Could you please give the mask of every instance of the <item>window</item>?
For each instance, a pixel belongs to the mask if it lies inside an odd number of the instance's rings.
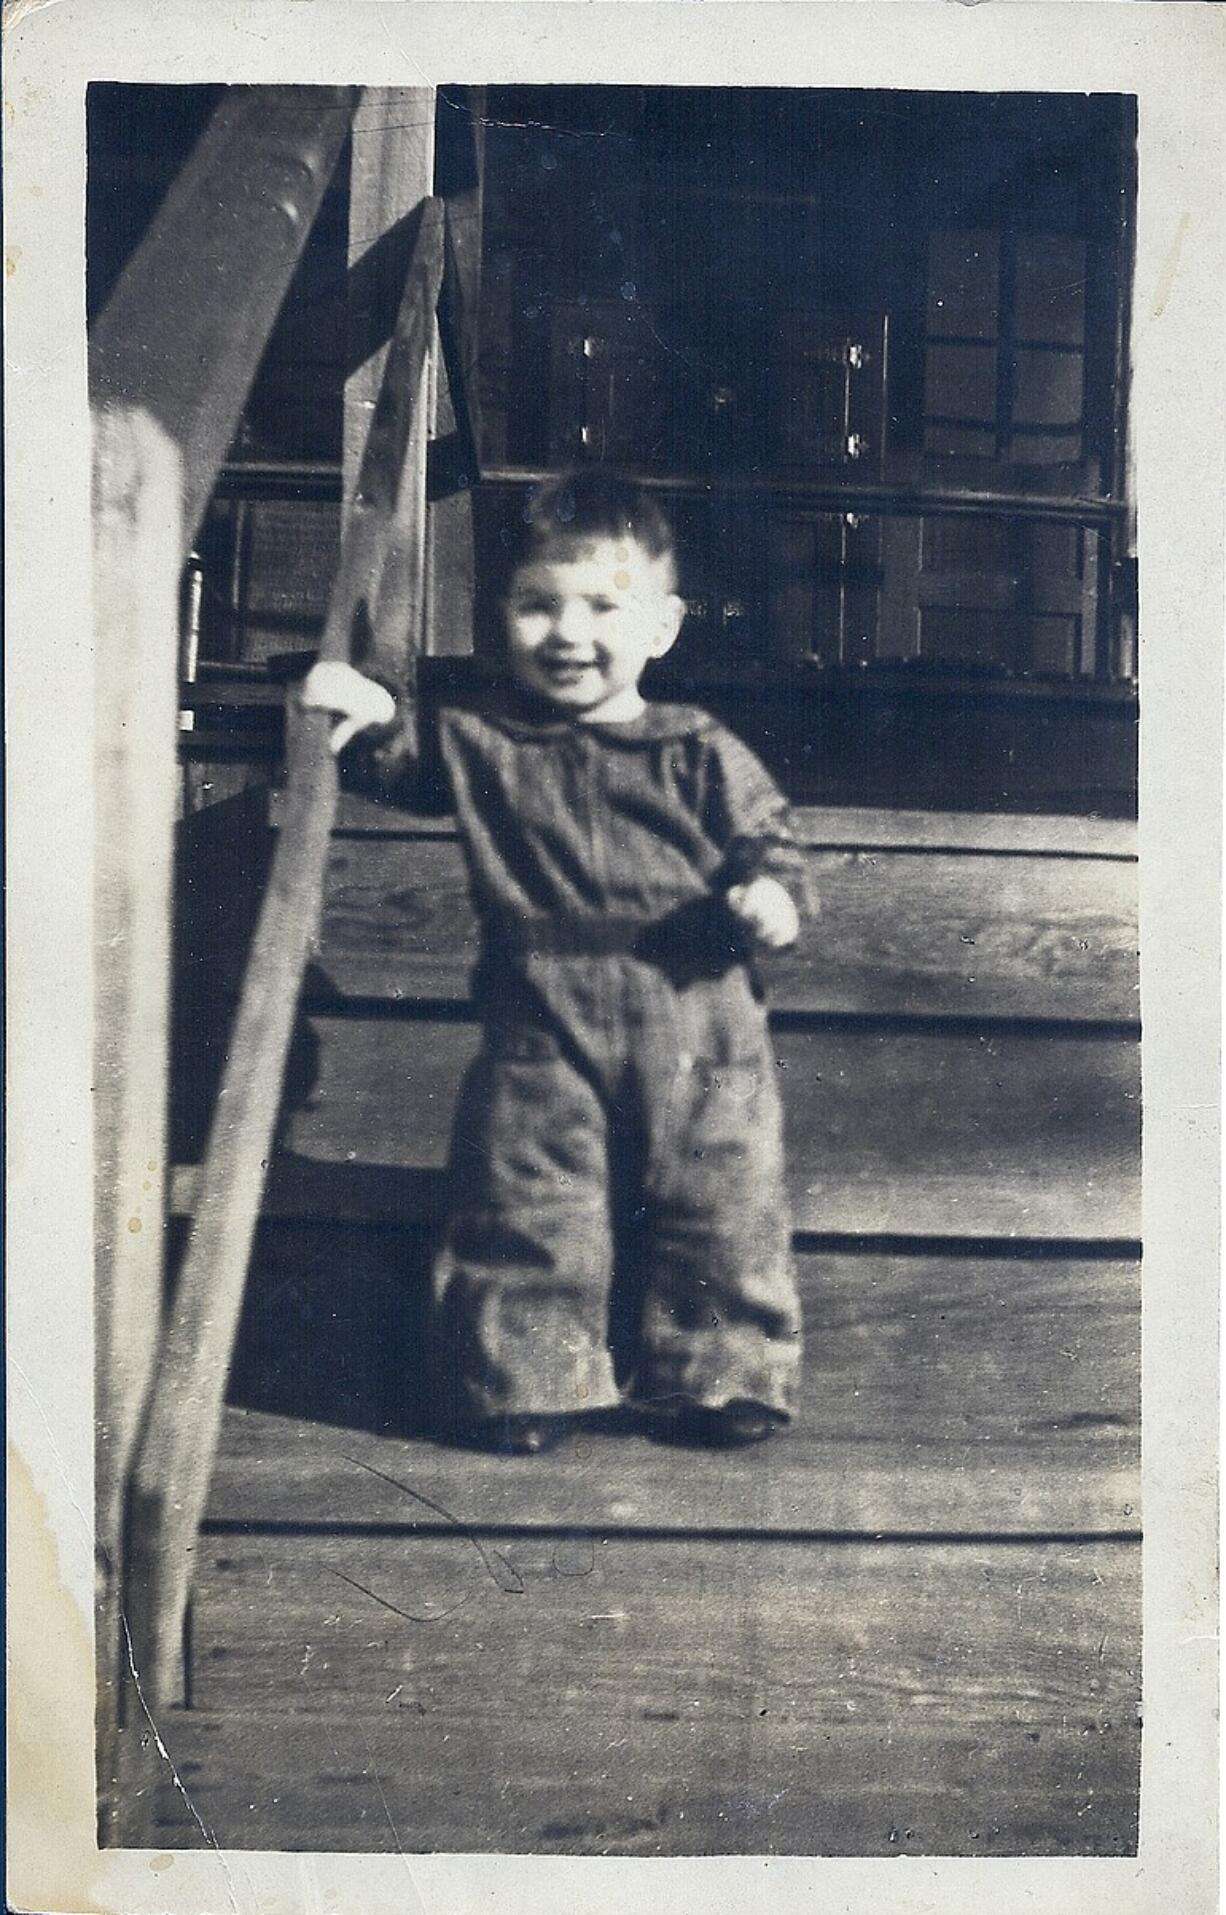
[[[872,672],[1086,687],[1130,674],[1123,455],[1131,105],[1101,98],[586,88],[506,89],[489,100],[482,348],[485,477],[501,495],[487,509],[494,546],[514,491],[541,472],[596,458],[632,466],[662,489],[682,530],[690,621],[675,667],[715,679]]]
[[[1086,458],[1085,369],[1086,243],[1079,235],[983,231],[935,231],[929,247],[924,409],[924,451],[937,455],[960,455],[1023,465],[1076,464]]]

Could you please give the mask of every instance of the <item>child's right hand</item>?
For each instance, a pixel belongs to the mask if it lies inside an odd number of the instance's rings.
[[[304,709],[322,709],[336,714],[341,720],[332,731],[330,741],[332,753],[339,755],[360,732],[387,727],[396,716],[395,700],[385,688],[350,665],[340,661],[325,661],[314,664],[300,687],[299,702]]]

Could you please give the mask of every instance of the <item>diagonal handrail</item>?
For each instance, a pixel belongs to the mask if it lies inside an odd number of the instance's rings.
[[[329,743],[330,719],[311,711],[291,730],[286,813],[251,948],[208,1145],[194,1227],[170,1310],[133,1478],[129,1516],[127,1611],[135,1664],[147,1701],[169,1701],[178,1685],[193,1548],[209,1490],[223,1403],[302,976],[319,920],[326,859],[337,799],[337,774]],[[347,659],[356,622],[375,595],[396,525],[396,507],[432,338],[444,259],[442,201],[427,199],[422,216],[366,445],[320,648],[321,660]]]
[[[95,410],[137,405],[157,423],[180,455],[183,494],[180,534],[184,558],[192,544],[291,280],[350,132],[361,89],[354,87],[254,87],[228,89],[90,331],[89,394]]]

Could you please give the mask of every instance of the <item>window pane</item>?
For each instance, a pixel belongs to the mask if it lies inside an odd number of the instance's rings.
[[[1020,339],[1081,347],[1084,341],[1085,271],[1085,243],[1079,236],[1051,235],[1021,232],[1016,237],[1015,335]]]
[[[931,516],[923,521],[922,546],[922,565],[924,570],[997,571],[1010,569],[1011,527],[1006,519],[939,518]]]
[[[1076,668],[1080,621],[1076,618],[1035,617],[1028,621],[1030,640],[1029,668],[1038,675],[1071,675]]]
[[[1083,536],[1080,526],[1039,521],[1030,528],[1031,552],[1031,565],[1036,575],[1055,574],[1081,576]]]
[[[1083,441],[1079,432],[1054,433],[1038,430],[1023,429],[1014,433],[1007,446],[1005,456],[1014,464],[1020,466],[1043,466],[1076,464],[1080,462],[1083,450]]]
[[[994,339],[998,328],[999,274],[999,237],[992,231],[937,231],[930,241],[927,322],[928,334],[983,339]]]
[[[1018,348],[1013,357],[1014,400],[1013,419],[1015,427],[1044,427],[1072,428],[1080,425],[1083,409],[1084,361],[1081,353]]]
[[[1017,645],[1017,621],[1015,617],[995,611],[943,608],[927,608],[920,613],[921,653],[925,658],[976,668],[1014,668]]]
[[[994,425],[997,411],[997,356],[994,347],[948,345],[928,345],[926,358],[925,416],[948,423]]]
[[[996,437],[994,429],[963,427],[929,423],[925,427],[923,447],[925,453],[932,456],[965,457],[993,460],[996,455]]]

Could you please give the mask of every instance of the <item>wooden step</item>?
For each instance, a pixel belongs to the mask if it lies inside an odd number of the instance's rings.
[[[1135,827],[1114,821],[831,811],[801,814],[811,873],[823,910],[796,954],[769,961],[772,997],[776,1007],[850,1013],[1121,1021],[1138,1017]],[[342,996],[397,999],[465,997],[476,948],[476,933],[458,841],[451,821],[421,819],[349,798],[342,804],[346,825],[333,842],[316,984]],[[234,991],[275,837],[257,805],[248,799],[193,818],[185,829],[179,868],[179,989],[196,1016]]]
[[[257,1249],[208,1516],[214,1524],[418,1526],[613,1527],[626,1530],[968,1534],[1136,1530],[1139,1518],[1139,1271],[1132,1263],[1081,1259],[806,1255],[797,1260],[807,1341],[796,1427],[763,1451],[675,1453],[636,1434],[589,1432],[547,1462],[482,1455],[414,1439],[431,1426],[431,1380],[423,1359],[429,1244],[424,1232],[265,1225]]]
[[[165,1711],[158,1730],[209,1839],[225,1847],[612,1854],[769,1853],[887,1855],[1125,1854],[1136,1847],[1139,1551],[1127,1544],[1030,1543],[931,1547],[725,1542],[527,1538],[496,1547],[459,1535],[412,1539],[204,1539],[193,1620],[192,1709]],[[132,1800],[142,1846],[198,1845],[204,1838],[160,1767],[153,1800]]]
[[[1135,1020],[1138,1016],[1136,867],[1123,860],[909,849],[810,849],[809,877],[821,904],[820,920],[808,927],[796,952],[765,964],[773,1005],[781,1010],[1082,1020]],[[392,999],[466,996],[479,939],[458,842],[439,836],[352,836],[334,839],[318,962],[323,979],[341,995]]]
[[[1110,858],[1136,863],[1139,831],[1135,820],[1076,813],[1033,813],[828,805],[794,805],[792,812],[798,840],[815,848],[912,848],[969,853],[1029,853],[1068,858]],[[348,791],[341,793],[336,826],[340,833],[455,835],[451,816],[416,813]],[[269,794],[267,817],[275,828],[284,815],[284,793],[275,790]]]
[[[1105,1037],[852,1027],[777,1031],[776,1054],[787,1110],[790,1183],[796,1229],[828,1234],[1135,1240],[1139,1234],[1139,1049],[1133,1042]],[[421,1177],[444,1166],[458,1081],[478,1044],[475,1024],[319,1015],[304,1021],[291,1070],[290,1107],[281,1131],[282,1163],[274,1165],[266,1206],[275,1215],[409,1220],[441,1200],[436,1180]],[[179,1178],[172,1196],[177,1208],[191,1207],[191,1179]],[[195,1128],[180,1126],[180,1143],[201,1143],[200,1112]]]

